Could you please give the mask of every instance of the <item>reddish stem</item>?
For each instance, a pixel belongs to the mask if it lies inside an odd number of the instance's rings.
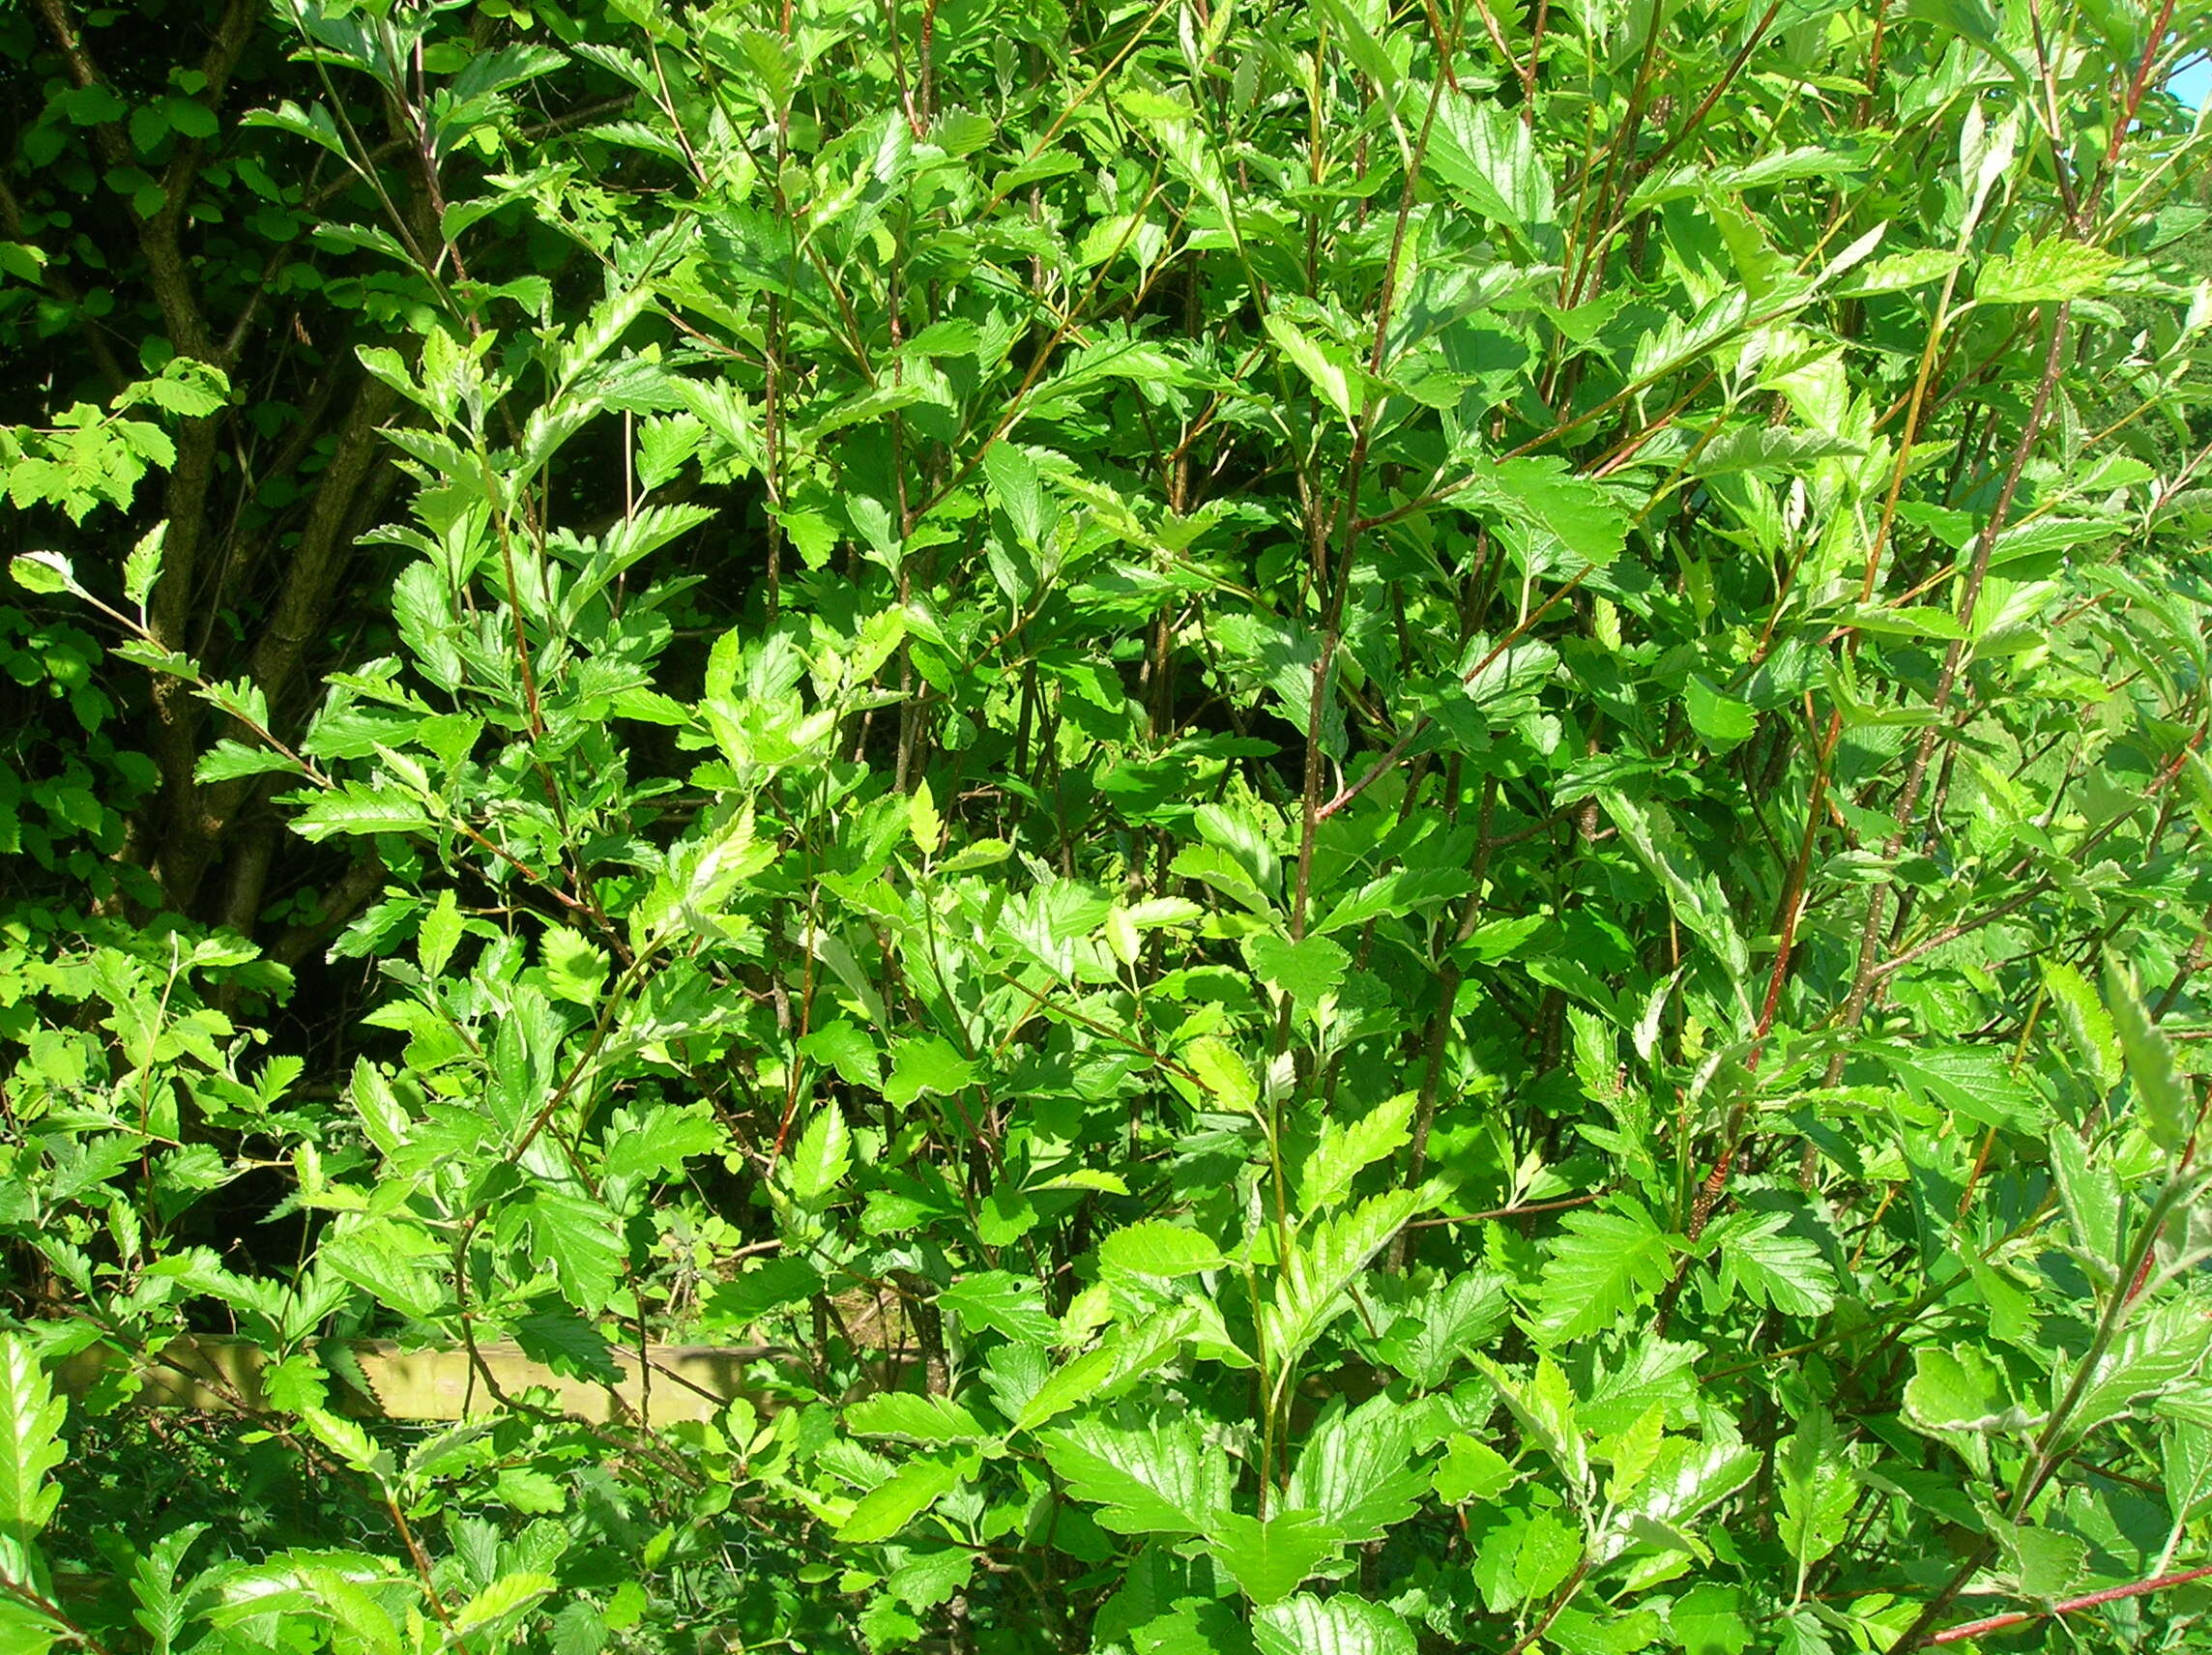
[[[2106,1589],[2054,1603],[2049,1610],[2009,1612],[1948,1628],[1929,1639],[1931,1645],[1960,1641],[1998,1630],[2141,1595],[2212,1576],[2212,1564]]]

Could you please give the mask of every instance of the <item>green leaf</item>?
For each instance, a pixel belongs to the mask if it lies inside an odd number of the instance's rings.
[[[552,1268],[569,1304],[595,1317],[604,1312],[614,1295],[627,1252],[622,1222],[603,1205],[585,1198],[551,1189],[539,1189],[530,1200],[527,1209],[533,1255],[539,1264]]]
[[[420,923],[417,938],[418,962],[426,977],[435,978],[442,974],[462,936],[464,925],[454,891],[449,888],[441,892]]]
[[[52,1395],[49,1380],[29,1341],[15,1332],[0,1332],[0,1535],[18,1546],[27,1546],[47,1525],[61,1497],[60,1486],[46,1483],[46,1474],[63,1462],[68,1451],[59,1435],[67,1412],[65,1403]]]
[[[1193,1040],[1181,1050],[1181,1059],[1211,1096],[1231,1111],[1249,1112],[1258,1104],[1258,1087],[1243,1060],[1236,1050],[1216,1035],[1207,1034]]]
[[[1412,1091],[1396,1094],[1354,1122],[1346,1125],[1331,1118],[1324,1121],[1318,1141],[1300,1168],[1297,1195],[1299,1212],[1311,1216],[1339,1202],[1350,1192],[1353,1180],[1362,1170],[1391,1155],[1410,1139],[1412,1115],[1418,1095]]]
[[[1018,1343],[1050,1344],[1058,1333],[1058,1324],[1044,1308],[1042,1298],[1033,1283],[1022,1281],[1005,1271],[972,1273],[939,1294],[937,1304],[957,1314],[968,1326],[994,1330]]]
[[[275,773],[285,773],[304,776],[308,772],[298,761],[265,746],[249,745],[225,738],[218,740],[213,747],[199,757],[194,767],[194,779],[203,783],[212,783]]]
[[[936,806],[927,778],[920,778],[917,782],[908,801],[909,837],[916,849],[925,857],[934,857],[943,846],[945,830],[943,819]]]
[[[536,1311],[518,1318],[514,1325],[515,1340],[525,1355],[559,1374],[607,1384],[616,1383],[622,1376],[607,1339],[586,1320],[564,1308]]]
[[[1685,685],[1685,706],[1691,725],[1703,741],[1715,753],[1726,753],[1756,734],[1756,715],[1749,703],[1729,695],[1702,674],[1692,675]]]
[[[1325,935],[1365,924],[1381,916],[1401,917],[1441,903],[1463,898],[1472,886],[1465,870],[1448,867],[1401,869],[1370,881],[1328,911],[1324,918],[1312,927],[1312,935]]]
[[[2085,977],[2070,965],[2058,960],[2047,960],[2042,969],[2044,987],[2074,1047],[2087,1064],[2089,1074],[2100,1089],[2110,1091],[2124,1074],[2122,1052],[2113,1022]]]
[[[1267,932],[1245,939],[1241,949],[1254,973],[1278,993],[1289,997],[1302,1015],[1311,1016],[1322,1000],[1339,988],[1351,959],[1342,947],[1325,937],[1311,936],[1295,943]]]
[[[1854,298],[1910,289],[1942,278],[1965,262],[1964,255],[1951,249],[1924,247],[1886,254],[1866,264],[1854,277],[1834,291],[1838,298]]]
[[[2039,1422],[2012,1400],[2003,1379],[1987,1355],[1970,1346],[1954,1350],[1925,1345],[1914,1351],[1914,1373],[1904,1391],[1904,1414],[1907,1422],[1922,1432],[2015,1435],[2031,1430]]]
[[[2175,1070],[2171,1050],[2163,1032],[2152,1021],[2137,990],[2133,972],[2115,956],[2108,956],[2105,969],[2106,997],[2145,1131],[2156,1145],[2169,1152],[2178,1152],[2188,1144],[2197,1114]]]
[[[2043,1601],[2062,1597],[2083,1582],[2089,1547],[2081,1537],[2035,1525],[2005,1523],[1994,1526],[2023,1596]]]
[[[893,1437],[919,1443],[949,1443],[983,1439],[990,1435],[967,1408],[947,1398],[891,1391],[867,1398],[845,1409],[846,1428],[858,1436]]]
[[[1569,472],[1564,462],[1546,455],[1478,462],[1464,485],[1464,499],[1536,536],[1536,550],[1555,543],[1576,560],[1594,566],[1608,566],[1623,550],[1630,523],[1628,516],[1600,486]]]
[[[913,1103],[923,1094],[952,1095],[975,1081],[977,1072],[975,1065],[962,1058],[950,1042],[938,1035],[899,1042],[894,1048],[892,1070],[884,1084],[885,1100],[900,1107]]]
[[[1041,473],[1030,454],[1011,443],[1001,440],[983,450],[981,465],[993,497],[1006,515],[1025,546],[1033,550],[1043,546],[1058,516],[1044,493]]]
[[[1346,1536],[1309,1513],[1285,1509],[1262,1520],[1240,1513],[1218,1514],[1207,1549],[1223,1565],[1248,1598],[1261,1608],[1281,1602],[1340,1550]]]
[[[1445,1454],[1433,1474],[1433,1486],[1437,1496],[1447,1504],[1488,1503],[1509,1489],[1517,1479],[1512,1464],[1494,1448],[1462,1433],[1448,1441]]]
[[[2014,1072],[2007,1053],[1996,1048],[1960,1045],[1903,1045],[1861,1040],[1858,1050],[1886,1063],[1909,1090],[1943,1112],[1960,1114],[1978,1124],[2043,1136],[2049,1114],[2039,1098]]]
[[[1539,1356],[1532,1376],[1525,1383],[1490,1357],[1476,1354],[1471,1362],[1488,1379],[1530,1441],[1551,1459],[1573,1490],[1587,1490],[1591,1481],[1588,1455],[1574,1392],[1562,1370],[1548,1354]]]
[[[605,982],[608,955],[576,932],[563,925],[549,925],[540,940],[540,957],[546,975],[546,992],[554,998],[585,1006],[597,1006]]]
[[[470,1599],[453,1615],[453,1627],[457,1633],[482,1633],[495,1638],[511,1629],[523,1613],[559,1588],[559,1582],[551,1575],[532,1570],[506,1574]]]
[[[162,520],[141,537],[126,559],[123,571],[123,586],[126,599],[142,611],[160,576],[162,550],[166,536],[167,520]]]
[[[1748,950],[1738,931],[1718,880],[1709,870],[1699,866],[1665,807],[1653,801],[1636,801],[1614,788],[1599,788],[1595,796],[1625,842],[1665,889],[1670,910],[1683,926],[1704,943],[1722,965],[1734,991],[1741,1019],[1748,1026],[1751,1011],[1743,987],[1750,971]]]
[[[884,1082],[876,1043],[856,1023],[840,1020],[823,1025],[800,1040],[799,1049],[813,1061],[830,1066],[847,1085],[881,1090]]]
[[[1260,1608],[1253,1616],[1253,1632],[1260,1655],[1416,1655],[1417,1643],[1412,1630],[1394,1610],[1348,1592],[1325,1599],[1300,1594]]]
[[[131,1616],[148,1636],[151,1655],[169,1655],[188,1625],[196,1592],[178,1592],[175,1578],[186,1553],[210,1524],[193,1522],[160,1535],[134,1560],[130,1584],[136,1606]]]
[[[1348,425],[1354,423],[1363,405],[1366,378],[1342,347],[1324,347],[1282,315],[1270,310],[1264,319],[1266,332],[1288,360]]]
[[[1284,1264],[1273,1297],[1264,1311],[1268,1348],[1279,1366],[1294,1364],[1326,1326],[1349,1305],[1348,1291],[1370,1261],[1427,1202],[1424,1193],[1400,1189],[1384,1192],[1362,1204],[1310,1225],[1300,1235]]]
[[[1720,1282],[1724,1291],[1741,1290],[1753,1302],[1790,1315],[1812,1317],[1824,1315],[1835,1305],[1836,1280],[1832,1269],[1813,1241],[1786,1233],[1790,1215],[1740,1210],[1727,1215],[1707,1229],[1705,1240],[1720,1251]]]
[[[1108,1235],[1099,1247],[1099,1263],[1105,1272],[1171,1278],[1220,1268],[1225,1262],[1218,1246],[1196,1231],[1155,1219],[1132,1225]]]
[[[1505,105],[1464,93],[1445,95],[1439,103],[1426,158],[1427,170],[1468,209],[1506,227],[1526,246],[1533,246],[1534,231],[1554,218],[1554,186],[1533,135]]]
[[[1075,1497],[1102,1508],[1095,1518],[1100,1526],[1121,1534],[1210,1535],[1227,1513],[1233,1478],[1227,1454],[1203,1442],[1195,1423],[1173,1414],[1131,1425],[1093,1418],[1040,1434],[1045,1459]]]
[[[1556,1342],[1571,1341],[1616,1325],[1664,1287],[1671,1276],[1670,1239],[1641,1205],[1623,1199],[1615,1210],[1580,1209],[1568,1215],[1545,1263],[1537,1294],[1538,1323],[1546,1337]]]
[[[785,1180],[794,1198],[803,1205],[816,1205],[836,1189],[850,1172],[853,1162],[852,1137],[834,1098],[822,1105],[791,1149],[784,1170]]]
[[[1414,1410],[1383,1394],[1347,1411],[1341,1401],[1332,1404],[1307,1435],[1283,1497],[1287,1507],[1313,1511],[1350,1544],[1376,1540],[1413,1515],[1429,1486],[1429,1470],[1418,1450]]]
[[[2064,1423],[2064,1441],[2076,1444],[2100,1426],[2126,1415],[2140,1400],[2159,1395],[2197,1372],[2212,1345],[2212,1324],[2198,1309],[2185,1302],[2169,1301],[2139,1312],[2097,1360],[2090,1379]],[[2070,1386],[2074,1365],[2061,1357],[2052,1375],[2054,1408]]]
[[[1761,1464],[1761,1452],[1748,1446],[1716,1441],[1695,1442],[1673,1437],[1664,1442],[1655,1465],[1640,1483],[1627,1508],[1627,1534],[1691,1551],[1696,1544],[1686,1527],[1689,1520],[1703,1513],[1749,1482]]]
[[[39,595],[49,595],[79,591],[71,562],[59,553],[42,550],[15,555],[10,562],[10,572],[15,583],[26,591]]]
[[[1982,304],[2018,304],[2070,301],[2086,297],[2103,289],[2122,262],[2116,255],[2090,245],[2062,238],[2036,241],[1989,260],[1978,272],[1974,298]]]
[[[1672,1603],[1669,1617],[1670,1628],[1682,1655],[1741,1655],[1753,1642],[1753,1632],[1745,1614],[1741,1592],[1732,1587],[1705,1584],[1696,1586]]]
[[[1802,1598],[1807,1571],[1842,1542],[1859,1495],[1859,1479],[1846,1453],[1846,1445],[1828,1411],[1816,1402],[1798,1421],[1797,1429],[1777,1449],[1775,1465],[1782,1499],[1781,1536],[1796,1568],[1795,1596]]]
[[[1441,1286],[1428,1288],[1412,1300],[1411,1314],[1402,1314],[1376,1348],[1384,1360],[1420,1389],[1433,1390],[1443,1384],[1466,1354],[1487,1343],[1506,1321],[1510,1311],[1502,1277],[1487,1269],[1463,1271]]]
[[[2048,1157],[2064,1205],[2076,1246],[2087,1254],[2108,1288],[2113,1285],[2121,1261],[2123,1204],[2119,1180],[2109,1163],[2093,1155],[2069,1127],[2055,1126],[2047,1139]]]
[[[887,1482],[861,1498],[835,1531],[837,1540],[848,1545],[871,1544],[894,1536],[937,1500],[972,1476],[980,1466],[980,1457],[972,1453],[946,1459],[917,1458]]]
[[[293,818],[293,829],[313,843],[337,835],[427,832],[438,825],[419,798],[396,791],[349,782],[315,799]]]

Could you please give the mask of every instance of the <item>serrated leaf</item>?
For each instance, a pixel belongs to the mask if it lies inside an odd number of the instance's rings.
[[[1749,703],[1726,693],[1702,674],[1692,675],[1685,685],[1684,704],[1692,727],[1706,746],[1716,753],[1727,753],[1756,734],[1756,714]]]
[[[426,832],[437,826],[419,798],[396,791],[348,782],[311,801],[292,819],[293,829],[314,843],[336,835]]]
[[[59,1435],[66,1416],[66,1404],[52,1394],[50,1382],[29,1341],[13,1332],[0,1332],[0,1535],[26,1547],[46,1526],[61,1497],[60,1487],[46,1483],[46,1474],[64,1461],[67,1450]]]
[[[1417,1299],[1413,1314],[1402,1314],[1378,1344],[1378,1353],[1421,1390],[1432,1390],[1443,1384],[1463,1356],[1490,1339],[1511,1312],[1502,1278],[1488,1269],[1466,1271]]]
[[[127,600],[136,607],[143,609],[160,575],[162,550],[168,525],[165,519],[159,522],[138,540],[125,561],[123,571],[123,589]]]
[[[1587,1489],[1591,1483],[1588,1453],[1573,1389],[1560,1367],[1548,1355],[1539,1355],[1533,1374],[1525,1381],[1486,1355],[1472,1357],[1473,1365],[1485,1376],[1529,1439],[1550,1458],[1573,1489]]]
[[[948,1443],[982,1439],[990,1435],[968,1409],[949,1398],[890,1391],[867,1398],[845,1409],[846,1428],[858,1436],[893,1437],[919,1443]]]
[[[2045,1601],[2062,1596],[2081,1582],[2086,1569],[2088,1547],[2081,1537],[2031,1524],[2022,1525],[2006,1523],[1994,1526],[2023,1596]]]
[[[1352,1544],[1375,1540],[1414,1514],[1429,1485],[1428,1468],[1418,1449],[1412,1410],[1384,1394],[1348,1411],[1340,1401],[1332,1405],[1306,1436],[1283,1497],[1288,1507],[1312,1511]]]
[[[1011,443],[1000,441],[983,450],[981,468],[993,498],[1004,510],[1024,544],[1033,549],[1042,546],[1057,515],[1044,492],[1040,470],[1030,454]]]
[[[1207,1547],[1255,1605],[1264,1607],[1280,1602],[1340,1550],[1346,1536],[1308,1511],[1281,1510],[1263,1520],[1241,1513],[1219,1514]]]
[[[553,1270],[568,1302],[591,1316],[603,1314],[616,1290],[627,1250],[622,1220],[598,1203],[561,1191],[541,1188],[531,1197],[527,1209],[533,1256],[538,1263]]]
[[[1324,347],[1282,315],[1270,310],[1264,319],[1267,334],[1286,358],[1349,426],[1356,420],[1364,401],[1366,378],[1341,347]]]
[[[909,836],[914,847],[925,857],[934,857],[943,846],[945,830],[943,819],[936,806],[927,778],[919,778],[909,798],[907,810]]]
[[[560,1582],[551,1575],[535,1571],[521,1571],[505,1574],[464,1604],[454,1614],[453,1625],[456,1632],[471,1633],[509,1628],[516,1617],[557,1589]]]
[[[1272,1299],[1266,1308],[1268,1348],[1278,1364],[1294,1363],[1349,1302],[1345,1293],[1372,1259],[1424,1204],[1423,1194],[1401,1189],[1384,1192],[1358,1205],[1310,1225],[1299,1236],[1283,1268]]]
[[[794,1198],[803,1205],[816,1205],[842,1182],[853,1165],[852,1138],[836,1100],[826,1101],[793,1146],[785,1165],[786,1183]]]
[[[1245,939],[1241,946],[1247,963],[1258,977],[1277,993],[1287,996],[1302,1014],[1310,1016],[1322,1000],[1339,988],[1351,960],[1345,949],[1324,936],[1310,936],[1296,943],[1266,932]]]
[[[40,550],[15,555],[10,562],[11,576],[24,590],[38,595],[50,595],[78,590],[71,561],[57,552]]]
[[[1258,1101],[1258,1088],[1240,1054],[1218,1036],[1208,1034],[1193,1040],[1181,1051],[1181,1059],[1208,1092],[1233,1111],[1249,1112]]]
[[[1172,1278],[1218,1268],[1224,1263],[1223,1254],[1211,1240],[1185,1227],[1152,1219],[1124,1228],[1107,1236],[1099,1248],[1099,1263],[1105,1272]]]
[[[1058,1324],[1046,1310],[1034,1283],[1021,1281],[1005,1270],[970,1274],[938,1295],[938,1306],[951,1310],[970,1327],[991,1329],[1018,1343],[1050,1344],[1058,1333]]]
[[[1671,1275],[1669,1237],[1638,1204],[1622,1201],[1618,1211],[1584,1209],[1569,1214],[1546,1260],[1537,1294],[1538,1324],[1549,1339],[1565,1342],[1615,1325],[1665,1286]]]
[[[2122,263],[2116,255],[2089,244],[2059,238],[2033,242],[1989,260],[1981,267],[1975,281],[1975,299],[1982,304],[2022,304],[2072,301],[2100,291]]]
[[[1680,923],[1707,945],[1726,972],[1747,1024],[1749,1007],[1743,985],[1749,973],[1749,954],[1715,875],[1698,862],[1665,807],[1653,801],[1633,799],[1615,788],[1598,788],[1595,794],[1607,816],[1617,826],[1623,840],[1658,881],[1666,893],[1669,907]]]
[[[2065,1031],[2099,1089],[2109,1091],[2124,1074],[2122,1053],[2113,1023],[2086,978],[2071,965],[2052,959],[2043,965],[2043,984]]]
[[[2033,1428],[2037,1421],[2013,1401],[1998,1371],[1983,1352],[1968,1346],[1952,1350],[1924,1345],[1915,1350],[1915,1371],[1904,1391],[1904,1415],[1916,1430],[1938,1433],[2019,1434]]]
[[[1857,1476],[1846,1454],[1846,1445],[1827,1409],[1815,1403],[1799,1420],[1796,1430],[1776,1450],[1776,1474],[1781,1490],[1783,1513],[1780,1534],[1797,1569],[1795,1595],[1802,1597],[1807,1570],[1842,1542],[1860,1491]]]
[[[209,1524],[194,1522],[164,1533],[134,1559],[130,1583],[135,1606],[131,1616],[147,1635],[152,1655],[168,1655],[189,1622],[196,1592],[177,1590],[176,1576],[185,1554]]]
[[[268,747],[251,745],[226,738],[219,740],[195,762],[194,780],[204,783],[215,783],[267,774],[285,773],[304,776],[308,772],[298,761]]]
[[[902,1041],[895,1046],[892,1069],[883,1085],[885,1100],[902,1107],[926,1094],[950,1096],[975,1081],[976,1066],[963,1058],[950,1042],[938,1035]]]
[[[1833,1306],[1837,1292],[1834,1272],[1814,1242],[1788,1233],[1789,1214],[1738,1211],[1729,1214],[1708,1230],[1706,1239],[1720,1250],[1720,1280],[1725,1291],[1740,1290],[1755,1303],[1796,1316],[1824,1316]]]
[[[2106,998],[2144,1128],[2154,1143],[2169,1152],[2178,1152],[2190,1140],[2197,1113],[2175,1070],[2171,1049],[2163,1032],[2155,1026],[2138,992],[2131,970],[2114,956],[2108,956],[2105,971]]]
[[[1688,1548],[1696,1544],[1686,1528],[1689,1522],[1748,1483],[1762,1462],[1759,1451],[1747,1445],[1714,1441],[1699,1442],[1668,1437],[1652,1469],[1644,1477],[1627,1510],[1627,1534]]]
[[[1838,297],[1850,298],[1905,290],[1939,279],[1965,263],[1964,255],[1950,249],[1917,248],[1892,253],[1868,263],[1856,277],[1836,291]]]
[[[1977,1124],[2042,1135],[2048,1120],[2048,1109],[2012,1068],[2008,1054],[1995,1048],[1962,1045],[1905,1045],[1861,1041],[1859,1050],[1885,1062],[1910,1091],[1943,1111],[1961,1114]]]
[[[2167,1302],[2139,1312],[2097,1360],[2095,1370],[2064,1422],[2065,1441],[2077,1443],[2100,1426],[2127,1414],[2139,1400],[2156,1395],[2196,1373],[2212,1344],[2212,1322],[2200,1309],[2186,1302]],[[2071,1364],[2062,1361],[2052,1373],[2054,1406],[2070,1387]]]
[[[608,1341],[589,1322],[570,1310],[538,1310],[518,1318],[514,1325],[515,1339],[525,1355],[551,1368],[556,1373],[612,1385],[621,1377]]]
[[[1178,1415],[1129,1425],[1092,1418],[1041,1434],[1045,1458],[1075,1497],[1101,1508],[1095,1518],[1100,1526],[1121,1534],[1154,1533],[1180,1536],[1209,1534],[1227,1512],[1234,1475],[1226,1453],[1204,1442],[1195,1425]]]
[[[1390,1607],[1346,1592],[1323,1600],[1303,1593],[1261,1608],[1253,1615],[1252,1628],[1259,1655],[1415,1655],[1418,1643],[1407,1623]]]
[[[974,1453],[946,1459],[920,1458],[911,1462],[891,1478],[862,1497],[836,1530],[836,1538],[845,1545],[872,1544],[896,1534],[930,1506],[975,1473],[981,1462]]]
[[[1410,1091],[1396,1094],[1354,1122],[1344,1124],[1333,1118],[1324,1119],[1317,1143],[1299,1169],[1298,1210],[1310,1216],[1339,1202],[1350,1192],[1353,1179],[1365,1168],[1387,1157],[1408,1141],[1417,1094]]]

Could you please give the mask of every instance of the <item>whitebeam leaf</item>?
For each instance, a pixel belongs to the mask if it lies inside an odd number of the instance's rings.
[[[794,1198],[806,1206],[818,1204],[843,1181],[853,1163],[852,1139],[838,1104],[832,1099],[816,1114],[792,1149],[786,1167],[788,1185]]]
[[[66,1403],[52,1395],[50,1382],[29,1341],[15,1333],[0,1333],[0,1534],[18,1545],[27,1545],[46,1526],[61,1497],[60,1487],[46,1482],[46,1474],[62,1463],[67,1453],[59,1434],[66,1415]]]
[[[1196,1426],[1184,1417],[1171,1416],[1136,1426],[1092,1419],[1043,1434],[1044,1456],[1076,1498],[1101,1507],[1095,1518],[1101,1527],[1122,1534],[1154,1533],[1180,1536],[1208,1534],[1229,1506],[1233,1475],[1227,1454],[1203,1442]]]

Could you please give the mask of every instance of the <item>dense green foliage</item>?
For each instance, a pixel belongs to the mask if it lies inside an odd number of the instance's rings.
[[[2128,0],[1575,4],[642,0],[553,4],[13,0],[0,10],[0,368],[12,569],[0,893],[0,1646],[36,1651],[896,1650],[1361,1655],[1906,1650],[1988,1617],[2021,1647],[2183,1650],[2212,1626],[2212,1182],[2197,1165],[2212,886],[2202,421],[2212,289],[2192,274],[2205,142],[2162,87],[2212,16]],[[346,1340],[462,1348],[507,1339],[564,1375],[611,1380],[655,1341],[757,1345],[754,1390],[707,1425],[593,1424],[527,1392],[445,1430],[377,1419]],[[243,1335],[271,1364],[242,1418],[134,1408],[144,1367],[182,1330]],[[67,1399],[56,1374],[98,1347],[113,1359]]]

